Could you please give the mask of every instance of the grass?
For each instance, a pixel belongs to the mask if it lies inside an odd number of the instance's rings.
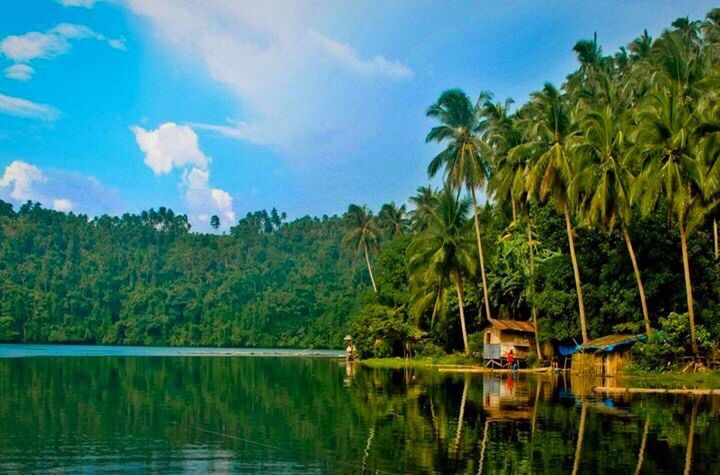
[[[624,383],[629,383],[641,387],[684,387],[689,386],[699,388],[704,388],[715,389],[720,388],[720,371],[716,370],[699,373],[684,373],[676,371],[668,372],[650,372],[633,369],[622,374],[621,379]]]
[[[416,368],[429,368],[441,366],[477,366],[482,364],[471,358],[459,353],[432,357],[398,358],[374,358],[361,360],[361,364],[373,368],[394,369],[411,367]]]

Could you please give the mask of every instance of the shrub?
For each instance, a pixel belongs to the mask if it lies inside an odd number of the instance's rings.
[[[469,335],[468,340],[470,354],[472,358],[479,361],[482,360],[484,341],[484,332],[477,332]]]
[[[668,316],[660,318],[660,328],[652,332],[647,342],[636,344],[632,350],[636,357],[634,365],[639,369],[649,371],[669,369],[676,367],[682,357],[691,355],[690,340],[690,332],[688,315],[671,312]],[[707,351],[712,345],[710,334],[703,326],[696,325],[696,334],[700,351]]]
[[[361,357],[382,357],[403,356],[405,343],[418,337],[418,330],[409,320],[407,315],[403,309],[397,309],[377,304],[370,304],[364,306],[355,317],[351,326],[351,330],[355,344]]]
[[[443,348],[435,343],[431,341],[427,340],[428,341],[423,341],[418,344],[416,351],[417,356],[424,357],[432,358],[434,361],[442,357],[446,354]]]

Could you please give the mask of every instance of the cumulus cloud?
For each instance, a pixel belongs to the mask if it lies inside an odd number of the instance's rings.
[[[51,121],[55,120],[60,116],[60,112],[55,108],[46,104],[36,103],[26,99],[5,95],[0,93],[0,114],[4,114],[18,117],[35,119],[47,121]]]
[[[182,170],[180,185],[193,225],[203,230],[209,230],[210,215],[218,214],[225,229],[235,223],[236,216],[234,212],[232,196],[224,190],[210,186],[210,168],[211,159],[203,153],[199,146],[197,134],[190,126],[169,122],[160,125],[156,130],[146,130],[138,126],[131,127],[139,147],[145,155],[144,163],[157,175],[168,174],[176,169]]]
[[[118,214],[124,207],[119,192],[114,188],[106,186],[94,177],[82,175],[74,172],[54,169],[41,169],[35,165],[17,159],[6,166],[0,179],[0,199],[10,201],[16,204],[21,204],[29,200],[39,202],[46,206],[59,211],[67,212],[72,211],[93,216],[104,214]]]
[[[9,188],[9,196],[18,201],[26,201],[32,199],[36,194],[35,189],[35,185],[39,183],[47,183],[47,177],[35,166],[22,161],[14,161],[7,166],[0,181],[0,187]]]
[[[227,87],[238,99],[237,109],[244,115],[228,123],[193,124],[197,128],[203,128],[231,138],[271,146],[287,156],[302,157],[344,156],[338,151],[353,149],[352,144],[366,139],[368,128],[377,124],[383,113],[373,106],[388,88],[413,76],[413,70],[401,61],[373,52],[360,51],[341,39],[333,37],[322,29],[327,23],[313,21],[335,7],[330,3],[294,1],[228,2],[208,0],[200,10],[193,0],[127,0],[130,11],[149,19],[154,31],[182,56],[196,60],[213,79]]]
[[[57,211],[68,212],[73,211],[73,202],[65,198],[57,198],[52,200],[52,208]]]
[[[62,23],[44,32],[33,31],[20,35],[9,35],[0,40],[0,55],[15,63],[15,65],[5,69],[5,76],[12,79],[28,80],[32,76],[27,74],[28,68],[33,69],[28,63],[40,59],[52,59],[65,54],[71,50],[73,41],[91,39],[105,43],[114,49],[125,50],[124,39],[110,39],[86,26],[68,23]],[[17,74],[18,69],[22,71],[24,66],[25,74]]]
[[[199,148],[197,135],[188,125],[178,125],[172,122],[161,124],[156,130],[148,131],[138,126],[131,127],[139,147],[145,154],[145,164],[157,175],[168,174],[175,168],[182,168],[188,165],[195,165],[202,169],[207,168],[209,159]]]

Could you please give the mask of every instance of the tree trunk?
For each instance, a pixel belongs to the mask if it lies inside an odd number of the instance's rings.
[[[455,272],[456,286],[458,301],[460,317],[462,334],[465,351],[466,354],[469,354],[469,347],[466,326],[464,310],[464,294],[462,280],[460,273],[459,268],[456,267]]]
[[[622,229],[624,237],[631,260],[638,288],[646,331],[648,337],[652,332],[644,288],[641,278],[640,270],[637,261],[628,230],[624,223],[622,223]]]
[[[529,215],[526,215],[526,222],[528,238],[529,254],[530,277],[532,298],[535,298],[534,267],[534,251],[533,247],[531,225]],[[539,360],[542,360],[542,354],[538,338],[539,332],[537,320],[537,310],[534,300],[531,306],[531,317],[536,330],[535,339],[537,356]]]
[[[370,263],[368,250],[367,245],[366,243],[364,246],[364,250],[365,258],[371,282],[375,293],[377,294],[377,288],[375,283],[373,274]]]
[[[479,212],[474,188],[470,187],[471,194],[474,208],[474,222],[477,240],[483,288],[485,308],[488,321],[491,321],[491,316],[489,300],[489,295],[486,275],[485,271],[484,258],[482,247],[478,213]]]
[[[587,330],[585,311],[582,290],[579,268],[575,252],[573,230],[569,209],[566,204],[564,207],[564,212],[566,223],[566,228],[574,274],[575,281],[578,300],[578,304],[583,344],[586,344],[589,340]]]
[[[691,344],[693,355],[697,363],[699,360],[699,351],[696,338],[695,320],[691,280],[689,259],[687,247],[687,236],[683,218],[680,218],[679,223],[681,244],[684,274],[690,327],[691,339]]]
[[[512,223],[513,225],[517,223],[517,207],[515,199],[512,195],[511,197],[512,215]]]
[[[715,217],[713,220],[713,225],[714,247],[714,255],[716,262],[720,256],[720,247],[718,233],[718,227],[717,220]]]

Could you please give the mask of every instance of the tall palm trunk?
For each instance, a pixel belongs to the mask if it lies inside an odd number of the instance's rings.
[[[489,300],[489,296],[487,280],[485,271],[484,258],[482,246],[478,215],[479,211],[474,187],[470,187],[474,210],[474,222],[476,234],[479,255],[483,289],[486,314],[488,321],[491,321],[491,316]]]
[[[364,245],[364,250],[365,258],[370,278],[374,291],[377,295],[377,289],[374,278],[369,258],[369,256],[367,244]]]
[[[462,334],[464,346],[466,354],[469,354],[469,347],[466,326],[464,308],[464,293],[461,275],[458,266],[455,269],[455,274],[456,286],[458,301],[460,317]]]
[[[573,267],[575,281],[578,300],[578,304],[580,319],[583,344],[587,343],[589,340],[587,330],[585,311],[582,289],[579,268],[575,252],[574,239],[574,231],[568,206],[567,203],[564,207],[564,214],[566,222],[566,228],[570,250],[571,259]]]
[[[652,330],[651,328],[649,314],[646,301],[646,297],[638,263],[636,257],[628,230],[624,222],[622,224],[622,229],[627,248],[630,256],[637,284],[641,303],[646,332],[648,336],[651,334]]]
[[[718,233],[718,225],[717,220],[715,217],[713,220],[713,225],[714,247],[714,255],[716,262],[720,256],[720,247]]]
[[[512,216],[512,224],[515,224],[517,221],[517,205],[514,196],[511,196]]]
[[[526,222],[528,238],[529,257],[530,277],[531,292],[534,300],[535,295],[534,268],[534,252],[532,238],[531,221],[530,223],[529,213],[526,213]],[[539,332],[537,320],[537,308],[535,303],[533,300],[531,307],[531,317],[536,331],[535,340],[537,356],[539,360],[542,360],[542,355],[538,337]]]
[[[691,344],[693,355],[696,361],[699,361],[699,351],[696,338],[696,331],[691,279],[690,270],[689,258],[687,246],[687,234],[683,217],[679,221],[680,234],[682,253],[683,265],[689,318],[691,338]]]

